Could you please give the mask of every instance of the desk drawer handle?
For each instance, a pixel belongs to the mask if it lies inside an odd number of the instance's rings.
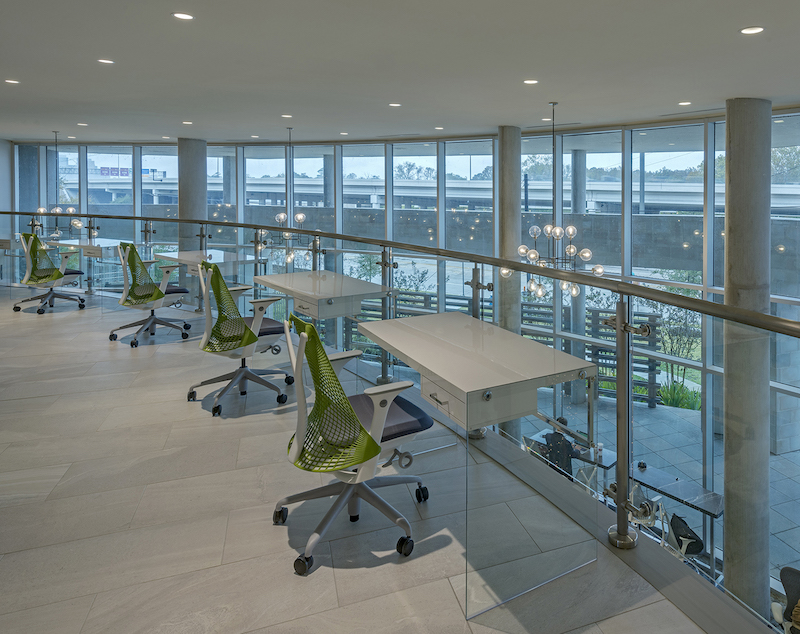
[[[430,393],[429,396],[439,405],[446,405],[450,402],[448,401],[442,401],[437,398],[437,393]]]

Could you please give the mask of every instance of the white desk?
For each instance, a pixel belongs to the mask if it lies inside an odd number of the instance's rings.
[[[206,250],[169,252],[163,253],[154,253],[152,257],[156,258],[176,262],[187,266],[187,272],[191,275],[197,276],[200,263],[204,261],[212,263],[218,264],[224,275],[229,272],[225,270],[225,265],[229,265],[237,262],[246,261],[250,261],[254,259],[252,255],[241,255],[216,249],[208,249]]]
[[[304,271],[292,273],[253,277],[254,282],[293,297],[294,310],[315,319],[330,319],[338,317],[350,316],[361,313],[361,300],[386,297],[392,294],[392,288],[329,271]]]
[[[48,245],[58,247],[67,247],[80,249],[85,257],[98,259],[103,258],[115,259],[119,257],[115,248],[120,244],[120,240],[105,238],[91,238],[71,239],[49,238],[45,240]]]
[[[421,374],[421,395],[431,404],[468,430],[472,430],[537,413],[537,388],[596,376],[597,370],[594,364],[548,347],[462,313],[452,312],[389,320],[359,323],[358,330]]]

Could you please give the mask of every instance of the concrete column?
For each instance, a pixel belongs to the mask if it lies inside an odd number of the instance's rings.
[[[499,209],[497,215],[499,242],[499,258],[518,259],[517,249],[521,240],[521,128],[502,125],[499,129],[498,154]],[[508,279],[498,276],[498,287],[495,294],[499,315],[499,326],[520,335],[521,329],[521,272],[514,272]],[[512,437],[521,439],[521,420],[513,420],[500,425],[501,429]]]
[[[207,142],[203,140],[178,138],[178,167],[179,171],[178,194],[178,219],[189,219],[197,221],[204,221],[208,219],[207,191]],[[199,233],[199,225],[191,223],[179,225],[179,251],[198,250],[200,246],[200,239],[195,235]],[[180,284],[190,289],[192,297],[198,295],[199,287],[196,278],[187,276],[183,266],[180,270]]]
[[[586,150],[572,150],[571,189],[571,208],[572,214],[586,214]],[[573,334],[585,335],[585,326],[586,310],[585,306],[586,286],[581,286],[581,291],[579,295],[571,299],[570,330]],[[579,404],[586,402],[586,381],[573,381],[570,387],[570,403]],[[571,345],[571,353],[581,359],[585,359],[585,344],[574,341]],[[586,226],[584,222],[580,226]]]
[[[236,156],[224,156],[222,168],[223,188],[223,196],[222,200],[223,204],[232,204],[236,202]]]
[[[33,145],[22,145],[17,148],[18,172],[19,176],[17,210],[22,213],[32,213],[39,207],[38,173],[38,148]]]
[[[770,603],[769,580],[769,492],[770,370],[769,337],[765,332],[726,322],[724,326],[724,478],[725,511],[724,516],[724,567],[726,588],[763,617],[768,618]],[[726,101],[726,223],[725,256],[725,304],[767,313],[770,309],[770,198],[771,102],[767,100],[740,98]]]

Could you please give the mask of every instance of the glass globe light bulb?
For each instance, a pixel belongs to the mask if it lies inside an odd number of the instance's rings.
[[[536,297],[541,298],[546,294],[546,292],[545,288],[542,284],[538,284],[535,293]]]
[[[97,229],[92,229],[91,233],[91,237],[97,237],[99,232],[98,231]]]
[[[562,280],[560,283],[560,287],[562,291],[566,291],[570,288],[571,284],[570,282],[566,280]]]
[[[37,209],[37,213],[47,213],[47,209],[44,207],[40,207]]]
[[[538,262],[538,266],[539,266],[542,268],[548,268],[548,263],[546,260],[542,259],[541,258]]]
[[[557,226],[552,229],[552,237],[557,241],[561,240],[564,236],[564,230],[561,226]]]
[[[523,244],[519,246],[517,250],[520,257],[525,257],[529,250],[527,246]]]
[[[291,239],[293,234],[290,232],[283,232],[283,237],[288,240],[289,239]]]
[[[78,218],[76,218],[71,221],[71,224],[74,228],[79,229],[83,228],[83,222]]]
[[[576,255],[577,251],[577,247],[574,244],[570,244],[565,248],[565,252],[567,256],[572,257]]]
[[[260,251],[264,249],[264,244],[260,243],[258,243],[256,248],[257,248],[258,251]]]
[[[535,239],[539,237],[540,236],[542,232],[541,228],[537,225],[532,225],[529,229],[529,235]]]
[[[306,215],[304,213],[300,212],[300,213],[295,214],[294,219],[298,224],[302,224],[306,219]]]
[[[586,248],[585,248],[580,251],[579,256],[583,261],[588,262],[592,257],[592,253],[590,249]]]
[[[538,251],[534,249],[529,249],[526,255],[526,256],[528,260],[532,263],[534,263],[539,260],[540,255],[539,255]]]
[[[543,232],[545,236],[549,238],[551,236],[553,229],[553,225],[549,224],[548,224],[543,228]]]
[[[601,277],[604,273],[604,269],[603,265],[599,264],[596,264],[592,269],[592,273],[596,276]]]
[[[286,220],[288,215],[284,212],[279,212],[275,217],[275,221],[280,224],[283,224]]]
[[[310,261],[312,256],[310,251],[307,251],[304,256],[305,261]]]
[[[58,214],[62,213],[62,208],[59,206],[55,206],[52,210],[52,212]]]
[[[67,208],[66,211],[68,214],[73,214],[77,211],[76,210],[75,208],[70,206],[70,207]]]
[[[272,246],[274,244],[274,240],[270,237],[268,237],[266,241],[266,243],[268,246]]]
[[[61,236],[61,232],[62,233],[58,227],[57,226],[53,232],[52,231],[51,237],[55,238],[59,238]]]
[[[567,237],[571,240],[572,239],[577,235],[577,231],[576,227],[570,225],[565,228],[565,233]]]
[[[511,276],[513,271],[510,269],[505,267],[501,267],[499,272],[501,277],[508,279]]]
[[[527,285],[528,291],[532,293],[535,293],[538,287],[537,283],[533,280],[530,280]]]
[[[577,297],[580,293],[580,288],[576,283],[575,285],[574,283],[570,285],[570,295],[573,297]]]

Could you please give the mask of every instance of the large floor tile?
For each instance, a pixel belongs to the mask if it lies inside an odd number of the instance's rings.
[[[82,628],[96,595],[87,596],[20,611],[0,616],[0,631],[15,634],[80,634]]]
[[[235,469],[238,446],[238,440],[222,442],[195,444],[152,452],[81,461],[72,464],[50,494],[49,499],[60,498],[96,492],[157,483]]]
[[[673,634],[701,634],[705,631],[696,625],[670,602],[666,601],[659,601],[652,604],[620,614],[609,619],[601,621],[597,624],[603,634],[638,634],[652,629],[656,624],[659,630]]]
[[[11,552],[81,539],[127,529],[143,493],[144,486],[105,492],[0,509],[0,552]]]
[[[317,554],[320,566],[313,574],[301,578],[294,573],[291,560],[285,561],[282,555],[270,555],[110,591],[98,594],[81,634],[136,634],[148,632],[175,632],[239,634],[337,607],[336,589],[330,567],[330,555],[323,544]]]
[[[461,611],[450,586],[445,579],[369,600],[297,619],[255,631],[250,634],[306,634],[314,632],[324,632],[330,634],[372,634],[376,632],[387,634],[469,634],[471,630]]]
[[[68,463],[50,466],[30,468],[0,473],[0,507],[43,501],[57,484],[69,467]]]
[[[508,506],[542,551],[547,551],[582,542],[589,540],[592,536],[569,518],[551,503],[541,496],[537,495],[507,502]]]
[[[85,408],[80,410],[43,413],[39,411],[8,413],[4,413],[2,425],[0,425],[0,442],[11,443],[57,436],[70,435],[92,432],[98,430],[108,415],[106,411],[93,408]]]
[[[287,433],[286,444],[297,424],[295,420],[289,420],[285,417],[277,417],[255,416],[243,419],[237,418],[212,417],[210,411],[206,412],[198,407],[198,416],[182,425],[180,422],[174,425],[164,448],[183,446],[195,443],[204,443],[246,438],[253,436],[260,436],[282,432]]]
[[[137,377],[139,373],[127,373],[111,374],[94,377],[89,381],[79,381],[71,376],[67,376],[45,380],[33,380],[11,385],[0,386],[0,401],[14,399],[65,394],[75,392],[78,385],[80,385],[80,390],[86,393],[110,389],[125,388],[131,385]]]
[[[0,614],[7,613],[90,594],[214,566],[220,563],[227,519],[227,514],[191,521],[127,531],[4,555],[0,562]]]
[[[148,426],[41,439],[14,443],[0,454],[0,472],[12,471],[28,467],[52,465],[96,458],[131,454],[162,449],[169,435],[170,425],[165,423],[147,425]]]

